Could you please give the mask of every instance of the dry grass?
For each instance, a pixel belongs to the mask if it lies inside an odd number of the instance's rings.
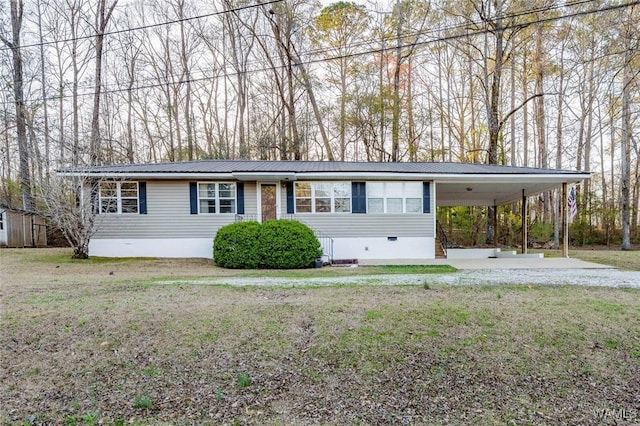
[[[622,269],[640,271],[640,251],[637,249],[630,251],[624,251],[617,249],[619,248],[604,250],[601,248],[590,249],[570,250],[570,256],[579,258],[583,260],[610,265]]]
[[[155,279],[229,273],[202,261],[127,260],[83,262],[51,261],[51,252],[2,250],[2,315],[0,391],[0,421],[4,424],[451,424],[612,424],[616,421],[640,422],[637,397],[640,393],[640,292],[636,290],[557,287],[352,287],[279,289],[170,285],[154,285]]]
[[[610,265],[620,269],[629,270],[640,271],[640,248],[637,247],[633,250],[627,251],[623,251],[616,247],[597,246],[592,248],[571,249],[568,256],[586,261]],[[561,256],[561,250],[532,250],[535,252],[544,252],[546,256],[556,257]]]

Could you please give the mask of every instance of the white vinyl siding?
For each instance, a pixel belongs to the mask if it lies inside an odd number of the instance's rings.
[[[148,214],[144,215],[137,214],[115,215],[116,214],[102,215],[96,219],[97,232],[92,238],[101,239],[186,238],[213,238],[220,227],[232,223],[236,220],[236,214],[190,214],[189,181],[151,180],[147,182],[147,196]],[[245,184],[245,200],[252,201],[247,193],[247,187],[251,188],[249,192],[255,194],[255,184]],[[255,215],[255,202],[250,206],[245,203],[245,212]]]
[[[190,238],[214,238],[218,229],[237,220],[235,214],[190,214],[189,182],[177,180],[148,180],[147,185],[147,198],[148,214],[101,215],[96,220],[97,233],[92,238],[99,239],[145,239]],[[309,225],[313,229],[335,238],[380,237],[394,236],[401,237],[433,237],[435,233],[435,225],[434,213],[422,214],[313,214],[308,213],[291,215],[286,213],[286,186],[278,185],[282,200],[280,213],[283,219],[298,220]],[[257,216],[257,190],[255,182],[244,182],[245,220],[254,220]],[[432,185],[432,213],[435,202],[434,192],[436,188]]]

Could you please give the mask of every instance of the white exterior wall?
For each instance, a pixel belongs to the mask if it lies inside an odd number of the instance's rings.
[[[109,257],[133,257],[212,258],[213,240],[218,229],[237,220],[236,215],[228,214],[190,214],[189,181],[152,181],[147,181],[147,214],[128,214],[98,215],[97,231],[90,243],[89,252],[90,256]],[[435,259],[435,182],[431,190],[431,213],[423,214],[306,214],[290,215],[286,213],[286,187],[279,184],[280,216],[284,218],[298,220],[309,225],[312,229],[333,240],[333,259]],[[259,190],[255,182],[244,182],[245,221],[259,218]],[[327,238],[319,237],[321,244],[328,244]],[[395,237],[397,241],[390,241],[387,237]],[[325,253],[331,253],[329,249],[325,248]]]
[[[370,237],[366,238],[333,238],[333,255],[334,259],[435,259],[435,241],[433,237],[397,237],[397,240],[391,241],[386,237],[381,238]]]
[[[213,238],[183,238],[161,239],[141,239],[91,239],[89,247],[89,252],[90,256],[106,257],[143,257],[176,258],[207,258],[211,259],[213,256]]]
[[[447,251],[447,259],[486,259],[491,257],[495,257],[497,253],[501,249],[489,248],[473,248],[453,249],[449,248]]]
[[[145,257],[188,258],[212,258],[213,238],[176,238],[174,239],[95,239],[90,241],[89,252],[90,256],[105,257]],[[386,238],[333,238],[334,259],[435,259],[434,239],[430,237],[398,237],[396,241],[390,241]]]
[[[8,244],[8,233],[7,214],[3,211],[1,212],[0,213],[0,221],[2,224],[0,231],[0,246],[4,246]]]

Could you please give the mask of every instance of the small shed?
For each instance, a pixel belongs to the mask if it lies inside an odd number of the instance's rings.
[[[47,238],[46,223],[44,218],[35,213],[0,205],[0,247],[11,247],[15,248],[32,247],[43,247],[47,245]]]

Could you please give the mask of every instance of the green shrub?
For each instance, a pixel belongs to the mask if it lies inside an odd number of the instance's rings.
[[[262,260],[261,267],[269,269],[297,269],[310,267],[318,257],[322,256],[320,245],[312,230],[301,222],[286,220],[276,220],[263,223],[260,230],[260,249]]]
[[[529,236],[530,240],[541,243],[545,243],[553,239],[554,225],[553,223],[537,222],[533,222],[529,228]]]
[[[255,269],[260,267],[260,254],[258,241],[261,226],[258,222],[252,221],[248,221],[230,224],[219,229],[215,237],[213,251],[216,264],[222,267],[236,269]]]
[[[598,244],[605,244],[606,242],[602,230],[597,229],[586,220],[577,220],[572,223],[569,226],[570,243],[575,246]]]
[[[255,222],[241,222],[225,226],[218,231],[214,243],[214,260],[219,266],[238,269],[254,269],[258,268],[271,269],[297,269],[311,267],[316,259],[322,255],[320,244],[311,229],[300,222],[287,220],[276,220],[259,224]]]

